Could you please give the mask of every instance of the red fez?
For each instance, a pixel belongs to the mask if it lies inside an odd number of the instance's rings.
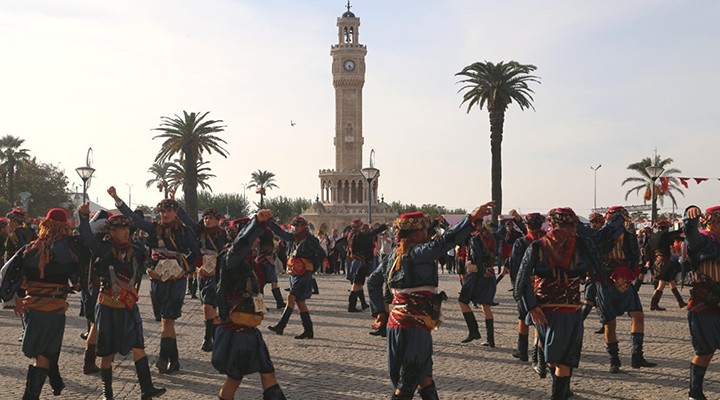
[[[217,209],[211,207],[209,208],[207,208],[203,211],[202,216],[203,217],[209,216],[218,219],[222,216],[221,215]]]
[[[525,218],[526,224],[532,228],[538,228],[542,226],[542,225],[545,221],[545,217],[539,213],[529,213],[524,216],[526,217]]]
[[[548,216],[554,223],[559,225],[574,224],[576,221],[576,214],[572,208],[566,207],[560,207],[552,209],[548,212]]]
[[[362,225],[362,221],[359,219],[354,219],[351,221],[351,225],[354,226],[358,226]]]
[[[121,214],[116,214],[111,216],[106,220],[105,224],[107,229],[112,229],[117,228],[128,227],[128,228],[133,226],[133,222],[131,218]]]
[[[167,198],[162,200],[157,204],[156,208],[159,210],[178,209],[179,205],[177,201],[173,199],[172,199]]]
[[[396,219],[394,224],[397,229],[404,230],[412,230],[427,229],[430,225],[430,219],[421,212],[411,212],[409,213],[405,213],[401,215]]]
[[[626,211],[624,207],[622,206],[613,206],[609,208],[608,207],[608,212],[610,213]]]
[[[661,219],[661,220],[656,221],[655,225],[656,227],[661,229],[665,228],[669,228],[672,224],[669,221],[665,219]]]
[[[298,225],[307,225],[307,222],[305,218],[301,216],[298,215],[293,218],[291,222],[291,225],[295,226]]]
[[[54,220],[54,221],[67,223],[68,220],[66,212],[63,209],[59,208],[54,208],[49,210],[46,216],[46,220]]]
[[[590,214],[589,218],[588,218],[590,222],[600,221],[604,221],[604,218],[602,214],[595,212],[594,212]]]
[[[715,206],[713,207],[707,208],[705,212],[707,214],[716,213],[720,213],[720,206]]]
[[[13,209],[6,215],[7,219],[13,221],[19,222],[23,222],[25,220],[26,216],[26,215],[22,210],[18,209]]]

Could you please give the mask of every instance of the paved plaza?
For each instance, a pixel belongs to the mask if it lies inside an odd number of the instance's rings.
[[[298,312],[294,314],[282,337],[268,331],[266,327],[278,321],[281,312],[270,310],[261,327],[275,365],[278,380],[288,399],[389,399],[392,388],[386,373],[385,340],[368,335],[371,319],[368,312],[352,314],[346,312],[349,283],[339,275],[317,276],[321,293],[309,301],[316,335],[314,340],[296,340],[292,337],[302,331]],[[496,300],[501,304],[495,308],[496,349],[484,348],[479,341],[460,344],[467,331],[456,301],[459,284],[455,275],[441,274],[440,285],[451,297],[444,307],[445,323],[434,334],[434,375],[441,399],[550,399],[550,380],[539,380],[528,364],[511,358],[510,351],[516,344],[516,313],[508,278],[500,282]],[[630,369],[629,317],[617,321],[623,372],[615,376],[608,373],[609,362],[601,335],[592,333],[599,325],[595,312],[587,320],[581,366],[574,374],[572,386],[576,399],[687,399],[689,360],[693,354],[684,311],[677,308],[671,293],[667,291],[661,303],[668,311],[646,313],[645,355],[648,359],[659,364],[657,368],[636,370]],[[215,399],[224,378],[211,367],[209,354],[199,350],[204,328],[199,301],[187,297],[182,318],[177,321],[178,344],[180,351],[181,371],[172,375],[160,375],[152,368],[155,385],[168,388],[167,399]],[[60,367],[67,387],[62,399],[102,399],[100,377],[81,374],[84,343],[79,337],[85,326],[84,318],[78,317],[79,298],[71,295]],[[28,361],[22,354],[17,338],[20,334],[20,323],[10,309],[0,311],[0,388],[0,399],[18,399],[22,397]],[[118,357],[114,366],[114,388],[117,399],[138,399],[139,391],[132,359]],[[149,284],[144,280],[139,305],[144,318],[146,345],[150,361],[153,365],[158,352],[160,325],[153,320],[148,297]],[[236,395],[235,399],[262,399],[259,375],[246,377]],[[717,369],[714,363],[709,369],[704,392],[711,399],[720,398]],[[652,287],[645,284],[640,291],[643,305],[648,308]],[[54,398],[47,382],[41,398]],[[481,309],[476,312],[484,338],[484,325]],[[687,300],[688,292],[686,288],[682,293]]]

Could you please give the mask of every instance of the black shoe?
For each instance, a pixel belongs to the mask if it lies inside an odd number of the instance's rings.
[[[598,330],[594,331],[595,334],[604,334],[604,326],[601,326]]]
[[[479,332],[471,332],[473,333],[469,333],[467,337],[463,340],[462,339],[461,343],[468,343],[472,341],[477,340],[481,338],[481,336]]]
[[[207,340],[207,339],[203,341],[201,348],[202,351],[207,352],[212,352],[213,348],[213,341],[211,340]]]
[[[80,334],[80,338],[83,340],[87,340],[87,339],[89,335],[89,333],[88,332],[84,332]]]
[[[167,374],[168,372],[168,360],[166,359],[158,358],[155,365],[158,370],[159,374]]]
[[[707,398],[702,391],[694,391],[691,389],[689,393],[689,400],[707,400]]]
[[[369,332],[370,335],[375,336],[379,336],[384,338],[387,336],[387,332],[386,329],[380,329],[376,330]]]
[[[495,347],[495,343],[493,342],[486,341],[488,342],[484,342],[480,345],[487,347],[493,348]]]
[[[643,354],[637,354],[637,353],[632,355],[631,362],[631,367],[636,369],[639,368],[643,367],[648,368],[656,367],[658,365],[655,363],[650,362],[645,359],[644,358]]]
[[[355,308],[348,308],[348,310],[347,311],[351,313],[357,313],[362,312],[362,310]]]
[[[167,368],[167,373],[170,374],[171,374],[180,370],[180,365],[179,361],[175,360],[176,361],[170,361]]]
[[[282,335],[284,331],[284,327],[274,326],[268,326],[268,329],[273,332],[274,332],[278,335]]]
[[[305,331],[302,333],[294,337],[296,339],[313,339],[314,337],[314,333],[311,331]]]
[[[534,371],[536,372],[540,379],[545,379],[547,375],[547,366],[544,364],[538,363],[533,366]]]
[[[521,360],[519,361],[527,362],[528,360],[528,356],[527,352],[521,352],[521,351],[517,349],[513,349],[511,355],[515,358]]]

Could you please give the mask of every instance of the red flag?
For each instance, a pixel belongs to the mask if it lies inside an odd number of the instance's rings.
[[[708,178],[693,178],[696,182],[698,184],[702,183],[704,181],[708,180]]]
[[[686,189],[689,188],[688,184],[688,180],[691,178],[677,178],[681,181],[680,182]]]
[[[667,193],[669,188],[669,182],[670,178],[668,177],[661,177],[660,179],[661,183],[661,187],[662,193]]]

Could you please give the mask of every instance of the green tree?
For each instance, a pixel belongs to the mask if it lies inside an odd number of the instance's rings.
[[[153,174],[153,178],[145,182],[146,187],[149,188],[154,185],[158,188],[159,191],[164,192],[164,198],[168,198],[169,180],[169,170],[171,163],[165,162],[161,163],[156,161],[148,170],[149,173]]]
[[[454,75],[467,78],[457,82],[465,85],[458,92],[465,91],[461,104],[467,104],[467,114],[477,105],[481,110],[485,105],[489,113],[491,152],[491,188],[492,198],[495,202],[495,208],[493,214],[494,221],[502,211],[502,172],[501,145],[503,133],[505,113],[508,107],[514,100],[522,110],[530,107],[534,110],[532,93],[535,93],[529,86],[530,82],[540,83],[540,77],[530,74],[537,69],[534,65],[524,65],[515,61],[494,63],[487,62],[475,62]]]
[[[6,135],[0,138],[0,158],[3,175],[3,179],[7,189],[7,199],[13,204],[16,200],[16,195],[15,191],[16,185],[16,176],[18,172],[18,167],[30,159],[29,150],[21,148],[25,140],[11,135]]]
[[[419,211],[433,218],[443,215],[450,214],[465,214],[467,211],[461,208],[449,209],[447,207],[435,204],[424,204],[418,207],[416,204],[403,204],[397,201],[391,203],[390,206],[393,210],[399,214]]]
[[[31,193],[32,197],[28,212],[29,215],[42,216],[51,208],[58,207],[63,203],[69,202],[70,200],[66,189],[69,181],[63,170],[51,164],[47,164],[38,162],[35,157],[23,163],[23,168],[18,169],[16,177],[16,183],[18,191]]]
[[[246,187],[251,188],[257,188],[256,193],[260,194],[260,201],[259,206],[261,209],[264,208],[264,198],[267,189],[278,188],[275,182],[275,174],[271,172],[267,171],[258,170],[251,173],[251,179],[250,184]]]
[[[183,111],[183,117],[176,115],[172,118],[162,116],[160,127],[153,129],[162,133],[153,137],[153,139],[165,139],[155,159],[156,162],[164,162],[176,155],[180,154],[180,159],[185,172],[183,191],[187,212],[191,215],[196,215],[198,197],[197,190],[199,185],[197,165],[202,161],[204,152],[210,154],[214,151],[227,159],[228,152],[221,146],[228,143],[214,134],[223,132],[225,128],[222,124],[223,120],[204,120],[210,112],[199,113]]]
[[[223,193],[215,194],[204,191],[199,192],[198,202],[199,208],[204,209],[210,207],[217,209],[222,214],[229,214],[231,218],[237,218],[247,216],[249,213],[249,204],[246,198],[240,194],[234,193]]]
[[[293,199],[282,196],[276,196],[278,197],[268,198],[263,206],[257,205],[261,208],[266,208],[272,210],[275,218],[278,223],[284,224],[290,222],[294,216],[301,215],[303,211],[310,207],[312,203],[310,199],[298,198]]]
[[[173,190],[178,190],[176,189],[181,186],[185,192],[186,174],[183,164],[180,160],[174,160],[174,162],[168,164],[168,185]],[[216,176],[210,173],[211,168],[206,165],[210,163],[206,161],[198,161],[196,168],[197,173],[196,176],[197,184],[201,189],[212,192],[212,187],[206,182],[211,178]]]
[[[643,191],[643,199],[644,203],[652,200],[652,194],[653,180],[646,170],[646,168],[652,165],[660,166],[665,169],[660,178],[665,178],[669,178],[668,187],[667,191],[663,189],[660,179],[655,180],[655,197],[663,205],[666,196],[670,198],[674,206],[678,206],[673,192],[678,193],[684,197],[684,192],[680,189],[678,179],[674,176],[682,172],[678,169],[674,168],[668,168],[673,161],[672,157],[664,159],[659,155],[655,155],[652,157],[647,157],[638,162],[629,165],[627,169],[632,171],[639,175],[626,178],[620,186],[627,184],[635,185],[626,192],[625,201],[634,191],[637,196]]]

